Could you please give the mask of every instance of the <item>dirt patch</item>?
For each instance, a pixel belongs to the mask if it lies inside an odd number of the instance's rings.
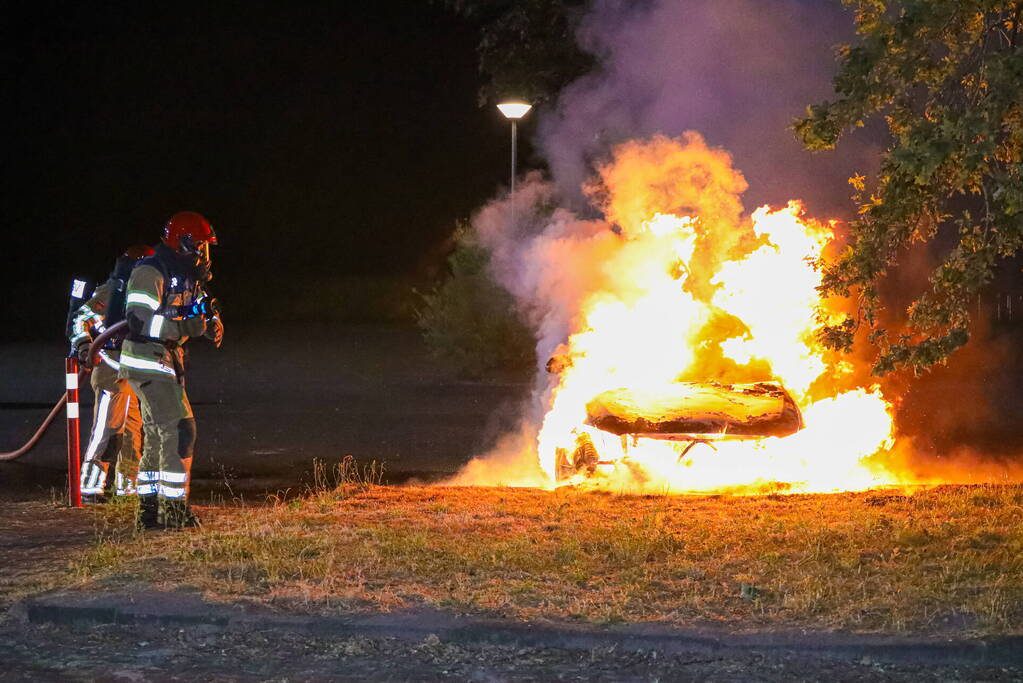
[[[0,506],[0,578],[0,610],[12,601],[29,594],[55,587],[64,587],[70,579],[69,564],[74,558],[82,556],[93,547],[96,539],[95,517],[87,511],[71,509],[55,501],[5,501]]]
[[[632,681],[669,680],[770,681],[821,680],[894,681],[1018,680],[1023,671],[1016,667],[888,664],[867,657],[839,658],[783,652],[766,654],[755,651],[717,655],[696,651],[666,655],[657,651],[623,651],[615,647],[583,649],[454,643],[430,634],[418,642],[359,636],[322,636],[274,631],[225,632],[203,627],[156,627],[28,625],[3,620],[0,624],[0,661],[6,681],[71,680],[181,680],[212,679],[228,681],[261,680],[411,680]]]

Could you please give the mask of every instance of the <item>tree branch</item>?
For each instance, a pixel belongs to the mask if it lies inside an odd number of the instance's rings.
[[[1013,29],[1012,36],[1010,40],[1010,48],[1015,48],[1017,45],[1017,41],[1019,33],[1021,17],[1023,17],[1023,1],[1016,3],[1016,9],[1013,21]]]

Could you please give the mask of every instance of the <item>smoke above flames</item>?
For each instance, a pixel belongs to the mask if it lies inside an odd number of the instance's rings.
[[[799,196],[813,214],[844,217],[852,211],[846,181],[854,172],[869,173],[876,168],[880,137],[873,131],[861,131],[842,142],[842,154],[806,154],[787,127],[809,104],[829,97],[835,65],[834,46],[853,37],[853,23],[838,0],[665,0],[638,2],[631,0],[599,0],[593,3],[579,27],[579,45],[599,58],[600,68],[566,87],[553,109],[540,117],[538,141],[562,196],[581,208],[585,202],[579,191],[593,173],[594,162],[604,159],[614,145],[630,139],[658,134],[676,136],[686,130],[698,130],[711,146],[726,148],[748,180],[747,206],[777,205]]]
[[[539,112],[537,142],[551,173],[530,172],[516,190],[485,205],[472,220],[481,245],[490,251],[492,277],[511,294],[535,335],[537,367],[532,394],[517,432],[505,435],[489,453],[470,462],[451,483],[548,486],[554,482],[553,452],[569,448],[584,425],[586,400],[614,386],[651,387],[674,381],[756,382],[781,379],[801,407],[808,426],[792,437],[723,446],[690,456],[680,482],[676,448],[661,441],[638,453],[642,471],[616,472],[622,481],[663,490],[750,490],[774,482],[786,482],[790,490],[823,491],[927,481],[919,472],[908,474],[908,446],[892,449],[894,408],[868,376],[867,365],[826,352],[813,340],[814,314],[834,312],[815,295],[816,273],[809,265],[834,239],[833,224],[811,220],[808,215],[843,217],[851,212],[845,178],[875,167],[878,148],[869,135],[856,138],[839,155],[817,156],[803,152],[786,125],[809,103],[829,95],[834,44],[850,37],[851,23],[838,2],[719,0],[595,1],[578,28],[580,45],[599,57],[599,69],[568,86],[551,109]],[[566,358],[571,371],[552,374],[545,367],[550,357]],[[775,206],[747,214],[747,207]]]

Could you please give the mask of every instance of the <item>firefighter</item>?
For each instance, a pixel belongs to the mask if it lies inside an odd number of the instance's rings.
[[[129,330],[122,352],[119,377],[126,380],[139,397],[143,422],[144,444],[138,479],[139,508],[137,524],[140,529],[177,528],[196,526],[200,523],[188,505],[189,478],[196,434],[194,417],[185,389],[183,346],[189,338],[205,335],[219,348],[223,337],[223,326],[216,301],[204,289],[211,276],[210,246],[218,243],[209,221],[196,212],[180,212],[170,218],[153,256],[142,260],[135,267],[128,282],[125,312]]]
[[[90,382],[95,396],[92,428],[81,472],[80,486],[83,504],[103,503],[109,494],[130,495],[135,492],[135,481],[142,444],[142,425],[138,399],[126,381],[118,379],[121,340],[112,340],[98,354],[101,362],[92,370]],[[108,316],[111,308],[118,308],[117,298],[123,308],[123,293],[132,268],[138,260],[154,254],[149,246],[132,246],[118,259],[107,282],[98,286],[91,298],[76,311],[72,320],[72,346],[83,364],[89,363],[93,339],[112,323]],[[116,465],[112,472],[110,467],[116,458]]]

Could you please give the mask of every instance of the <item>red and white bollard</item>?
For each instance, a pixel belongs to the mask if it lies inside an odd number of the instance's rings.
[[[73,507],[82,507],[80,485],[80,438],[79,415],[79,361],[75,358],[67,358],[65,368],[66,373],[67,409],[67,446],[69,505]]]

